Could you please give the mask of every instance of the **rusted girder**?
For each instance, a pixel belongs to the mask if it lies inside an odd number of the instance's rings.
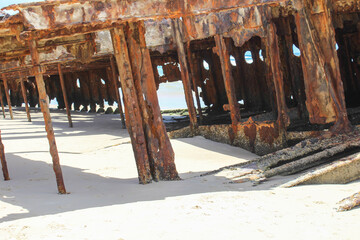
[[[66,109],[67,115],[69,125],[72,129],[73,125],[70,110],[71,110],[69,105],[67,95],[66,88],[64,80],[63,72],[62,71],[61,65],[59,62],[58,67],[58,72],[60,80],[61,87],[63,95],[65,105]]]
[[[194,55],[191,51],[190,44],[190,42],[188,42],[187,45],[187,55],[190,69],[193,88],[193,91],[194,89],[197,104],[198,112],[200,120],[200,125],[202,122],[203,117],[202,112],[202,110],[200,101],[199,94],[196,82],[196,79],[199,79],[200,77],[198,73],[197,65],[195,64],[196,58]]]
[[[123,28],[119,27],[111,30],[111,34],[114,48],[114,53],[117,65],[119,71],[121,84],[123,89],[125,107],[126,121],[127,127],[131,140],[135,157],[138,173],[140,183],[143,184],[150,183],[152,179],[149,162],[149,158],[146,141],[144,133],[141,112],[132,73],[126,40]]]
[[[53,169],[55,173],[58,190],[59,194],[66,194],[66,191],[63,179],[61,167],[60,165],[58,152],[56,144],[54,132],[52,124],[50,112],[49,107],[49,101],[48,97],[46,93],[45,85],[43,77],[43,72],[40,65],[39,56],[36,45],[36,40],[31,40],[33,41],[29,41],[29,47],[32,59],[33,65],[33,73],[35,77],[39,95],[39,99],[41,110],[43,114],[45,124],[45,128],[47,132],[47,137],[49,142],[50,148],[50,153],[52,157],[53,165]]]
[[[286,105],[285,98],[283,78],[283,74],[280,65],[280,56],[278,43],[278,39],[276,31],[276,25],[271,21],[268,25],[267,31],[268,37],[267,36],[268,43],[267,50],[268,56],[270,59],[270,64],[272,72],[273,82],[275,87],[277,107],[278,116],[277,120],[280,125],[286,128],[290,123],[290,119],[288,115],[288,110]]]
[[[118,79],[116,72],[116,70],[114,58],[113,56],[110,57],[111,71],[111,78],[113,85],[114,91],[115,89],[116,99],[117,101],[120,114],[121,124],[122,122],[122,128],[124,129],[126,128],[125,119],[122,106],[122,102],[120,96],[118,84],[117,78]]]
[[[129,57],[135,85],[138,97],[139,105],[142,115],[144,132],[148,150],[150,167],[152,176],[154,181],[163,180],[177,180],[179,178],[174,161],[174,153],[163,122],[158,100],[153,70],[149,50],[146,46],[145,37],[145,30],[143,22],[139,22],[135,23],[130,23],[126,31],[127,40],[129,52]]]
[[[2,74],[3,81],[4,85],[5,95],[6,95],[7,103],[8,106],[11,119],[13,120],[13,114],[11,102],[10,98],[8,85],[7,80],[5,74]]]
[[[351,131],[351,127],[348,120],[344,94],[343,84],[341,78],[339,66],[339,62],[335,47],[336,43],[334,29],[332,23],[330,11],[330,0],[319,0],[315,2],[298,0],[294,2],[296,24],[301,55],[301,60],[303,68],[306,96],[306,103],[309,114],[310,122],[313,123],[323,124],[335,121],[335,125],[332,127],[332,131]]]
[[[21,90],[24,102],[27,115],[27,118],[30,123],[31,121],[31,119],[30,112],[28,104],[27,95],[26,89],[24,85],[24,80],[23,76],[21,72],[19,72],[19,76],[20,80]]]
[[[6,161],[5,157],[4,146],[1,139],[1,129],[0,132],[0,157],[2,168],[3,176],[5,181],[10,180],[10,179],[9,175]]]
[[[241,117],[240,114],[240,108],[239,110],[235,89],[234,80],[232,74],[232,67],[230,61],[230,55],[226,45],[224,37],[216,34],[214,37],[215,38],[216,46],[214,50],[219,57],[220,58],[222,74],[224,81],[227,97],[228,99],[230,112],[232,123],[233,134],[237,134],[237,125],[239,122]]]
[[[185,96],[189,114],[190,120],[190,126],[192,130],[194,134],[198,126],[196,112],[196,110],[194,104],[192,92],[188,65],[185,50],[183,41],[184,37],[182,32],[180,28],[181,28],[179,19],[172,19],[172,25],[173,37],[176,43],[178,56],[178,60],[180,64],[182,82],[183,84]]]
[[[4,118],[6,118],[5,110],[4,105],[2,91],[1,83],[0,85],[0,100],[2,109],[3,117]]]

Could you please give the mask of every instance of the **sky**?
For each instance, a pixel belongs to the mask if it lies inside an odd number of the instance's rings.
[[[35,2],[46,1],[44,0],[0,0],[0,9],[7,6],[14,4],[27,3],[31,2]]]

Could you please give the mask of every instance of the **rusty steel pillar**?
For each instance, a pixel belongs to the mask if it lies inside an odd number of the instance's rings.
[[[3,176],[5,181],[10,180],[10,179],[9,175],[6,161],[5,157],[4,146],[1,139],[1,129],[0,132],[0,157],[2,168]]]
[[[190,127],[194,135],[195,131],[198,127],[196,112],[196,110],[194,104],[192,92],[188,66],[186,56],[184,45],[183,41],[184,37],[181,30],[180,29],[180,20],[178,19],[172,19],[172,31],[174,39],[176,43],[177,48],[178,60],[180,64],[182,82],[183,84],[186,101],[188,108],[189,115],[190,121]]]
[[[230,55],[226,45],[224,37],[216,34],[214,37],[216,43],[216,47],[214,48],[214,52],[216,52],[220,58],[222,74],[224,81],[225,88],[229,104],[230,112],[232,123],[232,128],[235,135],[237,131],[237,126],[241,118],[236,95],[235,88],[234,80],[232,74],[232,67],[230,61]]]
[[[174,161],[174,153],[163,122],[157,95],[154,74],[151,61],[149,49],[147,49],[145,39],[145,28],[143,22],[138,22],[136,23],[130,23],[125,32],[126,34],[129,52],[129,57],[135,85],[137,92],[140,109],[142,114],[145,137],[146,139],[150,165],[152,176],[154,181],[163,180],[175,180],[179,178]]]
[[[194,90],[197,104],[198,112],[200,120],[200,125],[202,122],[203,118],[201,104],[197,86],[196,81],[198,78],[199,80],[199,74],[195,74],[198,73],[197,68],[195,63],[196,59],[191,51],[190,45],[190,41],[188,44],[187,42],[187,55],[190,68],[191,75],[190,75],[192,80],[193,90]]]
[[[119,27],[111,30],[111,33],[115,57],[120,77],[121,84],[123,89],[125,109],[127,129],[130,135],[138,171],[139,181],[142,184],[150,183],[152,179],[149,162],[149,158],[146,141],[143,128],[143,122],[140,108],[133,77],[132,72],[127,45],[123,28]]]
[[[2,109],[3,117],[4,118],[6,118],[5,110],[4,105],[2,92],[1,83],[0,85],[0,100]]]
[[[7,101],[8,106],[11,119],[13,120],[13,113],[11,103],[9,92],[7,80],[5,74],[2,75],[3,80],[5,93]]]
[[[111,70],[111,74],[112,72],[111,78],[115,92],[119,110],[120,114],[120,117],[122,125],[122,129],[125,129],[126,127],[124,113],[123,111],[121,98],[120,96],[117,78],[116,69],[114,58],[112,55],[110,58]]]
[[[67,115],[69,126],[71,129],[73,126],[70,110],[71,110],[69,105],[67,96],[65,83],[63,74],[60,62],[58,65],[58,72],[60,80],[61,87],[63,95],[65,105],[66,109]]]
[[[318,0],[314,2],[297,0],[293,3],[296,10],[294,14],[298,37],[302,66],[304,74],[304,78],[306,97],[306,104],[309,114],[310,122],[316,124],[323,124],[335,121],[335,125],[330,129],[334,132],[351,131],[352,128],[348,119],[345,101],[343,85],[340,72],[338,56],[335,47],[336,43],[334,27],[333,28],[330,10],[331,1],[327,0]]]
[[[40,65],[39,54],[37,48],[37,44],[35,40],[31,40],[29,43],[29,47],[33,65],[33,73],[35,77],[39,95],[39,99],[41,110],[43,114],[47,136],[49,142],[50,148],[50,153],[52,157],[53,165],[53,169],[55,173],[58,190],[59,194],[66,194],[66,191],[63,179],[56,142],[53,128],[51,118],[49,107],[49,101],[48,97],[46,93],[45,85],[43,77],[43,72]]]
[[[284,85],[283,80],[283,75],[281,67],[280,59],[280,55],[278,43],[278,37],[276,31],[276,27],[274,23],[270,22],[267,28],[267,37],[268,43],[266,47],[267,55],[270,59],[270,64],[275,90],[278,116],[277,120],[280,125],[285,128],[290,125],[290,119],[288,115],[288,110],[285,99]]]
[[[21,72],[19,72],[20,83],[21,87],[22,94],[24,102],[27,115],[28,122],[31,122],[31,117],[29,108],[28,104],[27,95],[26,89],[24,84],[24,80],[23,76]]]

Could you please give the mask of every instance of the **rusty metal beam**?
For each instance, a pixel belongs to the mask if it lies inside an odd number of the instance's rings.
[[[343,86],[339,66],[339,62],[335,47],[336,42],[335,37],[335,33],[330,12],[330,0],[321,0],[314,2],[297,0],[293,3],[296,10],[294,14],[301,54],[301,60],[303,68],[306,96],[306,104],[309,114],[310,122],[313,123],[323,124],[335,121],[335,125],[330,129],[334,132],[341,131],[352,131],[347,115]]]
[[[27,93],[26,89],[24,85],[24,80],[23,76],[21,72],[19,72],[19,76],[20,80],[21,90],[24,102],[27,115],[28,122],[31,122],[31,117],[29,108],[28,103],[27,97]]]
[[[183,40],[184,38],[183,34],[181,30],[180,21],[179,19],[172,19],[172,24],[173,36],[175,40],[177,48],[178,58],[180,65],[182,82],[183,84],[185,96],[189,114],[190,120],[190,127],[193,133],[195,133],[195,132],[198,127],[196,111],[194,104],[192,92],[188,66],[186,56]]]
[[[2,75],[3,80],[5,93],[7,101],[7,104],[8,106],[11,119],[13,120],[13,114],[11,102],[10,98],[8,85],[7,80],[5,74]]]
[[[63,95],[65,105],[66,109],[67,115],[69,125],[72,129],[73,125],[70,111],[71,109],[69,105],[67,95],[65,83],[63,74],[61,65],[59,62],[58,67],[58,72],[60,80],[61,87]]]
[[[154,75],[149,50],[146,46],[145,37],[145,30],[143,22],[138,22],[136,23],[130,23],[125,33],[126,33],[132,72],[136,90],[142,115],[145,136],[148,149],[150,167],[152,176],[155,181],[162,180],[177,180],[179,178],[174,161],[174,153],[163,122],[157,95]]]
[[[139,182],[142,184],[150,183],[152,179],[149,162],[149,157],[143,128],[143,124],[140,109],[139,102],[137,98],[136,89],[133,78],[128,49],[123,28],[119,27],[111,30],[112,39],[117,66],[119,71],[121,84],[123,88],[127,129],[128,129],[132,144],[138,172]]]
[[[5,110],[4,105],[2,92],[1,83],[0,85],[0,100],[2,109],[3,117],[4,118],[6,118]]]
[[[56,142],[53,128],[51,118],[49,107],[49,101],[48,97],[46,93],[45,85],[43,77],[43,70],[40,65],[39,54],[36,47],[36,42],[36,40],[29,41],[29,47],[32,59],[33,65],[33,73],[35,77],[39,95],[39,99],[41,110],[43,114],[45,124],[45,128],[47,132],[47,137],[49,142],[50,148],[50,153],[52,157],[53,169],[55,173],[58,190],[59,194],[66,194],[66,191],[63,179]]]
[[[213,51],[218,55],[220,59],[222,72],[223,77],[227,96],[229,104],[230,112],[232,123],[232,128],[235,135],[237,131],[237,125],[241,119],[240,114],[240,109],[239,109],[236,95],[235,88],[234,80],[232,74],[232,67],[230,61],[230,55],[226,45],[224,37],[216,34],[214,37],[215,38],[216,46]]]
[[[10,180],[9,174],[8,172],[7,163],[5,157],[4,146],[1,139],[1,129],[0,132],[0,157],[2,168],[3,176],[5,181]]]
[[[190,69],[193,88],[193,91],[194,89],[197,105],[200,123],[201,125],[203,118],[201,104],[198,90],[196,82],[197,79],[199,79],[199,75],[197,70],[198,70],[195,63],[197,60],[195,56],[193,54],[190,47],[190,42],[188,42],[187,45],[187,55]]]
[[[290,119],[288,115],[288,109],[286,105],[282,70],[280,66],[280,54],[279,50],[278,39],[276,31],[276,25],[271,21],[268,25],[267,32],[268,36],[267,38],[268,42],[267,49],[268,56],[270,59],[270,63],[273,80],[274,85],[276,94],[276,99],[278,116],[277,120],[280,125],[286,128],[290,123]]]
[[[116,68],[114,58],[114,56],[111,56],[110,59],[111,71],[112,75],[111,78],[115,92],[119,110],[120,114],[121,124],[122,122],[122,128],[125,129],[126,127],[124,114],[122,106],[122,102],[120,96],[118,83],[117,79],[118,79],[116,72]]]

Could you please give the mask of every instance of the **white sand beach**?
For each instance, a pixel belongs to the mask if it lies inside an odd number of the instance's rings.
[[[256,155],[241,149],[207,140],[201,137],[171,140],[175,153],[175,161],[182,180],[171,182],[160,182],[143,185],[138,184],[137,173],[129,136],[126,129],[122,129],[118,115],[107,115],[78,113],[72,112],[74,127],[69,129],[65,111],[53,110],[52,115],[56,137],[66,188],[70,194],[58,195],[41,112],[31,111],[33,122],[27,122],[24,108],[14,110],[14,120],[0,118],[0,125],[11,181],[0,180],[0,239],[123,239],[127,240],[154,239],[267,239],[359,239],[360,207],[348,212],[336,212],[336,202],[360,190],[360,180],[344,185],[313,185],[296,187],[288,189],[278,187],[279,185],[295,178],[295,176],[277,177],[255,187],[250,183],[230,184],[231,170],[200,178],[201,173],[253,159]]]

